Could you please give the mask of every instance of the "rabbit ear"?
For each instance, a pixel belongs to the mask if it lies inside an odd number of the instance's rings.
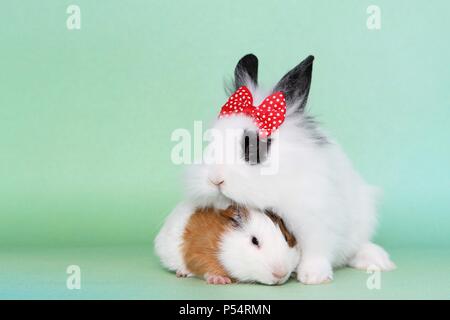
[[[234,89],[236,90],[242,86],[249,85],[249,84],[255,87],[257,86],[258,68],[258,60],[256,56],[252,54],[247,54],[239,60],[236,66],[234,74],[235,77],[234,82]]]
[[[310,88],[311,82],[312,73],[312,69],[314,57],[310,55],[294,68],[285,75],[278,83],[274,88],[274,92],[281,91],[284,93],[288,107],[291,106],[295,106],[296,110],[302,112],[306,104]]]

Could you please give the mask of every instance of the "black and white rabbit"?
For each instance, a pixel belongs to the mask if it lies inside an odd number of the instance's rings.
[[[381,247],[371,242],[376,224],[376,189],[368,185],[354,169],[339,145],[323,133],[305,109],[311,82],[313,57],[309,56],[284,76],[271,91],[263,91],[257,84],[258,62],[256,56],[250,54],[243,57],[236,66],[233,91],[245,85],[250,91],[256,106],[267,96],[279,91],[284,93],[286,104],[286,118],[275,134],[263,140],[257,135],[258,128],[250,117],[241,113],[228,117],[218,118],[212,126],[216,136],[226,136],[229,129],[239,133],[228,143],[212,138],[205,151],[223,149],[223,155],[234,162],[209,162],[190,166],[186,175],[187,199],[197,207],[213,206],[224,209],[233,202],[263,210],[269,208],[277,212],[301,244],[302,258],[297,270],[298,281],[307,284],[317,284],[333,280],[333,267],[348,266],[364,269],[372,267],[387,271],[396,267]],[[262,168],[277,168],[272,174],[262,174]],[[256,141],[252,147],[248,146],[249,141]]]

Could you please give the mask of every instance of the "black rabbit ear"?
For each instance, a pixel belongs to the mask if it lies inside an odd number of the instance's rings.
[[[257,86],[258,70],[258,60],[256,56],[252,54],[247,54],[239,60],[236,66],[234,74],[235,77],[234,82],[234,89],[236,90],[242,86],[249,85],[249,84],[255,87]]]
[[[312,70],[314,57],[310,55],[294,68],[285,75],[278,83],[274,88],[274,92],[281,91],[285,94],[286,101],[288,106],[295,106],[296,110],[301,112],[304,110],[307,100],[310,88],[312,75]]]

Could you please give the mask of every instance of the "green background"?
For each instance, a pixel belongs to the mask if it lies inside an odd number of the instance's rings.
[[[55,298],[187,298],[242,298],[450,298],[450,204],[449,197],[450,43],[448,39],[450,5],[448,1],[286,1],[155,1],[22,1],[3,0],[0,4],[0,297]],[[337,271],[334,283],[327,286],[306,287],[293,282],[276,288],[253,285],[235,285],[224,288],[211,287],[196,279],[180,280],[162,270],[152,252],[152,241],[164,218],[182,197],[181,176],[183,168],[171,163],[170,152],[175,143],[170,141],[171,132],[178,127],[193,130],[193,120],[213,120],[226,98],[222,83],[230,79],[237,60],[251,51],[260,58],[260,82],[269,86],[310,53],[316,57],[309,103],[309,110],[341,144],[367,181],[384,189],[377,240],[389,250],[400,268],[394,272],[382,275],[386,285],[376,292],[365,288],[366,273],[353,270]],[[79,264],[83,275],[82,290],[69,291],[65,287],[65,268],[70,264]],[[66,9],[72,3],[81,7],[81,30],[68,31]],[[381,30],[368,30],[366,9],[371,3],[381,7]]]

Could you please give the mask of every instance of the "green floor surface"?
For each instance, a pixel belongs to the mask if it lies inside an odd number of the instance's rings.
[[[379,289],[368,289],[367,282],[373,283],[374,276],[365,272],[351,269],[343,269],[335,271],[335,278],[332,283],[318,286],[309,286],[303,285],[292,279],[286,284],[279,286],[269,286],[254,284],[236,284],[224,286],[207,285],[203,280],[193,278],[179,279],[162,268],[153,253],[151,246],[136,245],[124,247],[95,247],[73,248],[20,248],[0,250],[0,298],[60,299],[400,299],[433,299],[450,299],[450,254],[444,249],[395,249],[389,250],[398,267],[396,271],[380,274]],[[69,290],[66,286],[67,275],[66,270],[69,265],[78,265],[81,270],[81,290]]]

